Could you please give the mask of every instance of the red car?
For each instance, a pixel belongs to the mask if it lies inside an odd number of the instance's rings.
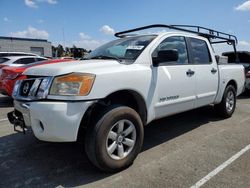
[[[28,65],[19,67],[7,66],[0,69],[0,92],[1,94],[11,96],[16,81],[19,80],[26,79],[26,76],[22,74],[26,69],[32,67],[47,64],[57,63],[64,62],[73,61],[71,60],[60,59],[57,59],[53,60],[48,60],[40,62],[33,63]]]

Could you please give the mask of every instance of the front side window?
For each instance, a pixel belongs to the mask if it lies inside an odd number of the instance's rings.
[[[100,47],[93,51],[83,59],[118,59],[121,61],[135,61],[137,58],[156,36],[154,35],[146,35],[144,36],[128,37],[116,40],[108,43]]]
[[[204,40],[197,39],[195,38],[189,38],[190,43],[191,51],[193,57],[192,59],[194,64],[210,64],[211,62],[211,58],[207,44]]]
[[[157,57],[159,51],[170,50],[176,50],[178,53],[178,60],[175,62],[169,62],[169,64],[188,64],[188,56],[187,49],[186,45],[185,38],[181,36],[171,36],[173,37],[169,37],[162,41],[158,47],[155,50],[152,55],[153,58]]]

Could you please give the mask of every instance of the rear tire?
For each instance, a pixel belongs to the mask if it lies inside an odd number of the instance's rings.
[[[224,118],[228,118],[231,117],[235,110],[236,104],[236,91],[234,86],[230,85],[228,85],[225,90],[223,96],[221,103],[220,103],[216,105],[215,104],[215,108],[220,116]]]
[[[106,109],[92,126],[90,125],[87,131],[85,141],[85,148],[87,155],[89,159],[95,166],[104,171],[109,172],[115,172],[120,171],[126,168],[131,165],[137,156],[141,149],[143,142],[144,133],[143,129],[143,125],[140,117],[136,111],[128,107],[124,106],[112,106]]]

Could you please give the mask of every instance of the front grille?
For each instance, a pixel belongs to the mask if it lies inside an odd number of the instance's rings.
[[[53,77],[41,77],[37,78],[31,78],[24,80],[19,80],[17,81],[13,90],[13,98],[17,100],[25,100],[29,101],[34,100],[38,100],[46,98],[48,94],[49,90],[49,88],[53,80]]]
[[[21,83],[20,90],[20,94],[19,92],[20,96],[27,97],[30,91],[30,88],[31,90],[33,83],[34,85],[35,80],[25,80]]]

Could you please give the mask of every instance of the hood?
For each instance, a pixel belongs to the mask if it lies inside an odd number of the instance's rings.
[[[52,64],[41,65],[29,68],[24,72],[25,75],[40,76],[56,76],[70,73],[75,72],[91,73],[95,74],[98,70],[109,69],[118,66],[123,66],[115,60],[83,60],[85,61],[67,62]]]

